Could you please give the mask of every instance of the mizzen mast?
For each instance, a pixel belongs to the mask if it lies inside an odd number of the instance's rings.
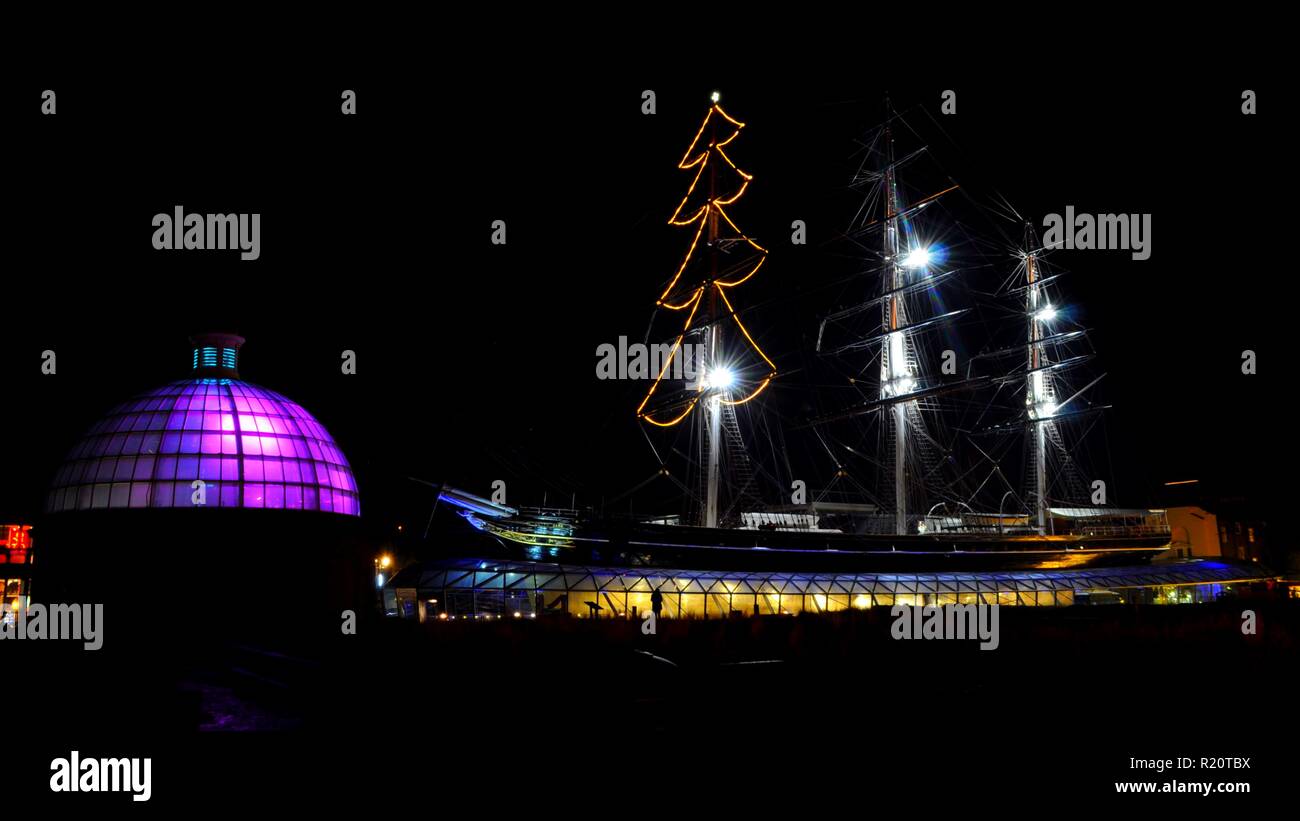
[[[1028,325],[1028,347],[1026,363],[1026,404],[1030,426],[1030,467],[1033,485],[1033,499],[1037,530],[1044,535],[1047,531],[1048,518],[1047,481],[1047,424],[1055,412],[1052,382],[1043,343],[1044,324],[1054,318],[1055,310],[1042,296],[1038,270],[1037,247],[1032,229],[1026,226],[1026,317]]]

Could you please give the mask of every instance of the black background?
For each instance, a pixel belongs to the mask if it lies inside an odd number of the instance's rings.
[[[1134,262],[1125,251],[1059,251],[1052,260],[1072,270],[1064,291],[1100,353],[1115,501],[1134,506],[1157,503],[1162,482],[1193,478],[1263,505],[1285,413],[1273,396],[1285,366],[1276,346],[1293,288],[1282,272],[1281,215],[1266,206],[1279,182],[1269,117],[1240,114],[1241,82],[1079,81],[1005,84],[957,77],[900,87],[811,75],[803,83],[782,83],[766,77],[582,76],[555,73],[522,92],[459,84],[447,90],[386,82],[193,83],[138,95],[72,80],[59,88],[57,117],[24,116],[10,129],[21,165],[11,170],[12,188],[25,196],[7,226],[22,255],[7,276],[5,358],[7,452],[0,508],[6,519],[29,521],[41,507],[45,484],[80,432],[117,401],[186,373],[189,334],[213,328],[245,334],[242,375],[298,400],[326,423],[356,467],[368,514],[396,521],[413,514],[404,507],[404,476],[415,475],[486,493],[493,478],[507,480],[512,501],[535,503],[546,492],[592,504],[643,479],[656,466],[632,416],[642,386],[595,380],[595,349],[622,336],[643,339],[656,297],[690,238],[665,222],[690,179],[674,167],[718,87],[729,111],[749,124],[731,153],[756,179],[731,213],[772,251],[768,266],[737,298],[759,306],[748,323],[779,360],[805,344],[830,296],[809,286],[833,261],[826,245],[848,222],[844,192],[857,136],[882,118],[884,94],[923,126],[934,116],[952,141],[933,145],[947,173],[982,195],[994,190],[1037,223],[1049,212],[1153,213],[1152,259]],[[243,263],[232,253],[153,251],[151,217],[180,204],[192,212],[260,212],[262,258]],[[339,87],[358,90],[360,115],[339,114]],[[810,225],[807,247],[786,242],[793,218]],[[1261,365],[1253,378],[1240,374],[1242,350],[1255,349]],[[941,92],[958,90],[958,115],[938,115]],[[489,244],[492,220],[507,220],[507,246]],[[357,351],[358,375],[340,374],[341,351]],[[657,91],[658,114],[640,114],[642,89]],[[40,353],[57,352],[58,376],[40,374]]]
[[[1182,63],[1143,69],[1012,72],[953,63],[892,73],[879,66],[784,65],[745,70],[692,63],[658,70],[575,60],[572,65],[520,59],[511,71],[462,71],[445,63],[420,78],[299,69],[261,78],[216,71],[121,76],[59,67],[9,78],[4,351],[4,471],[0,473],[0,519],[37,523],[48,480],[84,428],[125,397],[186,374],[191,332],[222,328],[246,335],[241,374],[302,403],[329,428],[355,467],[365,516],[381,529],[427,515],[427,498],[405,480],[411,474],[484,492],[493,478],[507,479],[514,502],[540,502],[544,492],[593,502],[640,480],[655,467],[634,421],[635,389],[594,379],[594,348],[623,334],[639,339],[663,281],[686,245],[683,232],[664,223],[690,179],[674,167],[717,88],[728,111],[749,124],[731,155],[756,179],[733,215],[773,253],[745,298],[770,301],[823,265],[821,241],[844,227],[841,196],[855,136],[879,120],[885,91],[900,109],[933,113],[953,141],[943,149],[945,167],[964,182],[993,186],[1027,216],[1063,211],[1153,214],[1153,257],[1133,262],[1126,252],[1062,252],[1056,261],[1074,271],[1065,290],[1082,311],[1107,372],[1106,397],[1116,404],[1108,429],[1119,503],[1153,504],[1164,480],[1198,478],[1275,516],[1273,486],[1287,441],[1281,340],[1294,299],[1278,194],[1289,171],[1271,79],[1253,67]],[[150,218],[179,204],[194,212],[260,212],[262,258],[242,263],[234,253],[153,251]],[[754,318],[777,351],[794,348],[819,312],[812,298]],[[201,741],[198,754],[237,773],[294,748],[293,740],[276,740],[258,757],[238,740]],[[410,765],[419,725],[403,725],[394,749],[373,754]],[[810,245],[800,248],[784,242],[793,218],[809,223]],[[1259,92],[1261,115],[1240,114],[1242,88]],[[340,738],[339,766],[372,769]],[[58,91],[58,115],[39,116],[40,90]],[[341,117],[339,93],[356,89],[359,115]],[[957,90],[958,115],[939,117],[940,93]],[[1241,375],[1241,351],[1258,352],[1259,375]],[[508,245],[488,242],[494,219],[508,221]],[[340,352],[357,351],[358,375],[340,374]],[[39,373],[44,349],[58,352],[58,375]],[[640,114],[642,90],[657,92],[658,114]],[[377,797],[394,788],[374,765]]]

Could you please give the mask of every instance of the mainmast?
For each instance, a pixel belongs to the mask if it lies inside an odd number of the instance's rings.
[[[903,278],[899,255],[900,246],[898,233],[899,203],[894,162],[894,152],[891,126],[887,122],[884,133],[886,164],[884,180],[886,219],[883,237],[886,263],[882,272],[882,292],[885,296],[882,313],[883,329],[887,336],[881,360],[880,396],[882,400],[911,390],[905,335],[897,329],[907,324],[902,292]],[[906,402],[894,402],[891,409],[893,449],[895,534],[907,533],[906,473],[907,418]],[[892,117],[892,108],[887,112]]]
[[[893,123],[898,117],[886,98],[886,121],[873,135],[852,187],[870,189],[847,234],[859,247],[866,247],[860,238],[873,231],[881,231],[879,292],[867,301],[823,317],[818,333],[817,352],[832,355],[879,349],[879,389],[854,406],[820,415],[810,421],[818,426],[869,414],[880,419],[880,506],[884,513],[878,530],[904,536],[911,531],[910,519],[924,513],[927,497],[945,492],[938,486],[945,461],[923,415],[924,404],[943,394],[968,389],[985,380],[981,377],[945,381],[923,366],[925,347],[917,335],[939,330],[970,309],[945,310],[935,288],[959,272],[934,270],[942,258],[942,248],[929,247],[912,220],[942,196],[958,187],[955,183],[909,202],[899,180],[899,169],[928,152],[924,145],[899,158],[894,147]],[[854,318],[866,314],[874,324],[876,307],[880,307],[880,320],[865,335]],[[834,338],[847,332],[848,340]],[[850,376],[851,385],[860,381]]]

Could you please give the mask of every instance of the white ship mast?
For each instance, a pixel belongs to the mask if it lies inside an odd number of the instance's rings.
[[[884,178],[886,219],[883,237],[886,264],[883,269],[881,293],[885,295],[882,313],[882,323],[886,338],[881,358],[880,398],[884,400],[912,391],[913,381],[907,356],[908,338],[898,329],[907,325],[904,300],[900,289],[904,286],[898,233],[899,203],[895,174],[892,132],[887,124],[885,131],[886,166]],[[906,477],[907,429],[907,402],[894,402],[890,410],[893,445],[894,499],[894,533],[901,534],[907,533]]]
[[[723,373],[725,367],[717,325],[718,311],[716,290],[711,288],[708,295],[707,324],[703,337],[704,351],[703,363],[706,382],[704,396],[705,412],[700,415],[701,441],[705,443],[705,497],[701,525],[708,528],[718,527],[722,414],[722,396],[727,386],[720,384],[719,374]],[[709,274],[710,282],[718,280],[719,227],[717,210],[710,208],[705,218],[707,223],[705,228],[710,264]],[[709,202],[713,201],[718,197],[717,162],[708,166],[709,185],[708,190]],[[710,118],[710,145],[717,143],[716,121]]]
[[[1054,393],[1045,350],[1042,343],[1044,325],[1055,317],[1055,309],[1042,297],[1038,274],[1037,250],[1033,241],[1032,232],[1027,230],[1026,276],[1028,286],[1026,290],[1026,315],[1028,326],[1028,343],[1026,395],[1026,407],[1031,426],[1030,437],[1031,452],[1030,463],[1034,486],[1034,504],[1038,532],[1046,534],[1048,525],[1047,476],[1047,427],[1055,412]]]
[[[813,418],[813,425],[827,424],[865,415],[878,415],[882,428],[882,485],[879,503],[887,513],[880,525],[899,536],[912,532],[911,522],[924,515],[931,484],[936,484],[942,460],[923,417],[921,402],[947,392],[964,389],[978,382],[969,378],[941,382],[933,371],[925,369],[917,334],[939,329],[967,312],[966,307],[936,314],[921,298],[957,271],[935,271],[936,257],[912,229],[910,220],[944,194],[957,188],[954,184],[911,202],[904,201],[897,170],[927,151],[924,146],[898,159],[893,142],[893,122],[897,117],[886,100],[887,117],[852,184],[879,192],[879,199],[868,193],[849,233],[851,239],[879,229],[882,235],[879,293],[868,301],[836,312],[824,318],[819,329],[817,352],[830,356],[879,348],[879,382],[875,396],[858,405]],[[880,324],[866,337],[851,332],[848,342],[832,341],[826,331],[852,327],[852,317],[880,306]],[[881,204],[880,219],[870,221],[870,210],[874,202]],[[877,171],[868,166],[873,156],[880,159],[883,165]]]
[[[707,455],[705,501],[702,525],[709,528],[718,527],[718,521],[722,416],[721,385],[713,384],[705,391],[706,413],[701,415],[701,424],[705,426],[703,433],[707,438],[706,451]],[[715,376],[723,367],[716,325],[710,325],[706,333],[705,371],[712,383],[718,382]]]

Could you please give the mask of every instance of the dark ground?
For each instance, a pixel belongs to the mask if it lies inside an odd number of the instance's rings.
[[[562,617],[489,623],[364,620],[359,634],[320,645],[194,638],[190,653],[96,653],[29,643],[10,649],[27,691],[7,708],[6,727],[28,742],[17,773],[39,780],[48,760],[74,738],[85,756],[103,739],[116,755],[136,748],[154,758],[155,804],[186,803],[191,789],[229,799],[263,789],[290,799],[301,790],[319,798],[323,778],[338,793],[384,797],[414,793],[439,806],[452,785],[492,790],[547,785],[632,795],[677,795],[698,779],[721,805],[754,801],[753,789],[800,803],[793,790],[852,790],[871,803],[904,805],[969,788],[991,801],[1056,800],[1066,791],[1082,804],[1113,805],[1113,781],[1146,778],[1127,769],[1128,757],[1250,756],[1251,770],[1219,774],[1252,783],[1253,796],[1212,796],[1222,810],[1289,796],[1293,749],[1286,741],[1295,713],[1296,642],[1300,636],[1300,607],[1270,598],[1192,606],[1002,609],[1000,649],[980,652],[973,643],[891,640],[886,609],[826,615],[661,623],[658,636],[643,636],[633,621],[585,622]],[[1237,625],[1246,606],[1259,613],[1260,635],[1243,638]]]

